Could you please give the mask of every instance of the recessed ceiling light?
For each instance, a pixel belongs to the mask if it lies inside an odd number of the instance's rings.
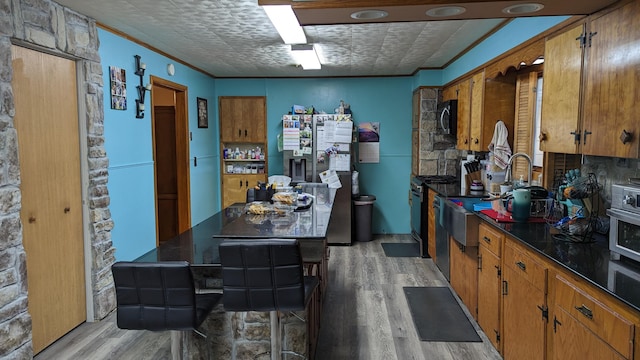
[[[466,10],[466,8],[459,6],[445,6],[441,7],[438,7],[430,9],[426,11],[426,15],[433,17],[446,17],[458,15],[464,13]]]
[[[386,11],[378,10],[361,10],[363,11],[358,11],[351,14],[350,17],[354,19],[363,20],[370,20],[383,18],[388,16],[388,13]]]
[[[507,14],[518,15],[532,13],[536,12],[544,8],[544,5],[536,3],[527,3],[523,4],[518,4],[509,6],[503,9],[502,12]]]

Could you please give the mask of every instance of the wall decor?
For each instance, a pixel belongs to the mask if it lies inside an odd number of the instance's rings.
[[[198,128],[208,128],[208,112],[207,99],[197,97],[198,121]]]
[[[136,99],[136,118],[143,118],[144,116],[145,105],[144,104],[146,91],[151,91],[151,84],[143,85],[143,81],[144,73],[146,69],[146,64],[141,61],[141,57],[138,55],[134,55],[136,69],[134,73],[139,76],[140,83],[137,87],[138,95],[138,99]]]
[[[110,79],[111,109],[120,110],[127,110],[126,93],[126,74],[125,70],[114,66],[110,66],[109,69]]]

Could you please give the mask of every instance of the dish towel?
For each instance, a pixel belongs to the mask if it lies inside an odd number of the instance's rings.
[[[494,153],[494,161],[496,165],[502,169],[506,168],[510,157],[512,153],[511,149],[508,143],[508,130],[505,125],[503,121],[499,120],[496,123],[492,140],[488,147],[488,149]]]

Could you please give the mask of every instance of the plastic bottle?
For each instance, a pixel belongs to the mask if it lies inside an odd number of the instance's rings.
[[[238,147],[237,146],[235,150],[235,154],[234,158],[236,159],[239,159],[240,157],[240,152]]]

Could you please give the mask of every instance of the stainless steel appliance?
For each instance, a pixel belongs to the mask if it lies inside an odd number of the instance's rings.
[[[338,156],[349,156],[348,168],[337,168],[337,174],[341,184],[340,188],[330,190],[335,191],[334,204],[331,219],[327,233],[327,242],[332,245],[351,245],[353,236],[352,225],[353,221],[352,196],[352,170],[354,166],[353,124],[351,115],[324,114],[320,115],[300,114],[296,115],[283,115],[283,138],[285,130],[295,128],[299,130],[298,143],[295,144],[296,151],[285,148],[283,152],[283,173],[292,178],[292,182],[299,183],[321,183],[320,174],[330,168],[331,158],[325,153],[329,150]],[[340,121],[344,124],[348,122],[351,126],[348,130],[349,136],[345,138],[334,139],[325,134],[325,124],[329,121]],[[331,148],[327,149],[328,144],[334,144]],[[339,143],[341,145],[336,148],[335,143]]]
[[[612,253],[612,259],[618,259],[621,255],[636,261],[640,261],[640,184],[614,184],[612,187],[612,197],[611,208],[606,211],[610,217],[609,248]]]
[[[446,205],[446,198],[437,195],[434,200],[435,219],[436,253],[436,264],[447,280],[450,280],[450,265],[449,235],[444,225],[445,223],[445,218],[444,213]]]
[[[440,123],[442,129],[445,134],[456,135],[457,125],[457,100],[450,100],[442,102],[438,106],[438,112],[437,112]]]
[[[419,243],[421,256],[427,258],[429,257],[427,244],[428,240],[428,219],[429,207],[434,205],[428,203],[428,184],[448,184],[456,182],[456,177],[452,175],[428,175],[412,177],[410,185],[411,191],[410,203],[411,211],[411,236]]]

